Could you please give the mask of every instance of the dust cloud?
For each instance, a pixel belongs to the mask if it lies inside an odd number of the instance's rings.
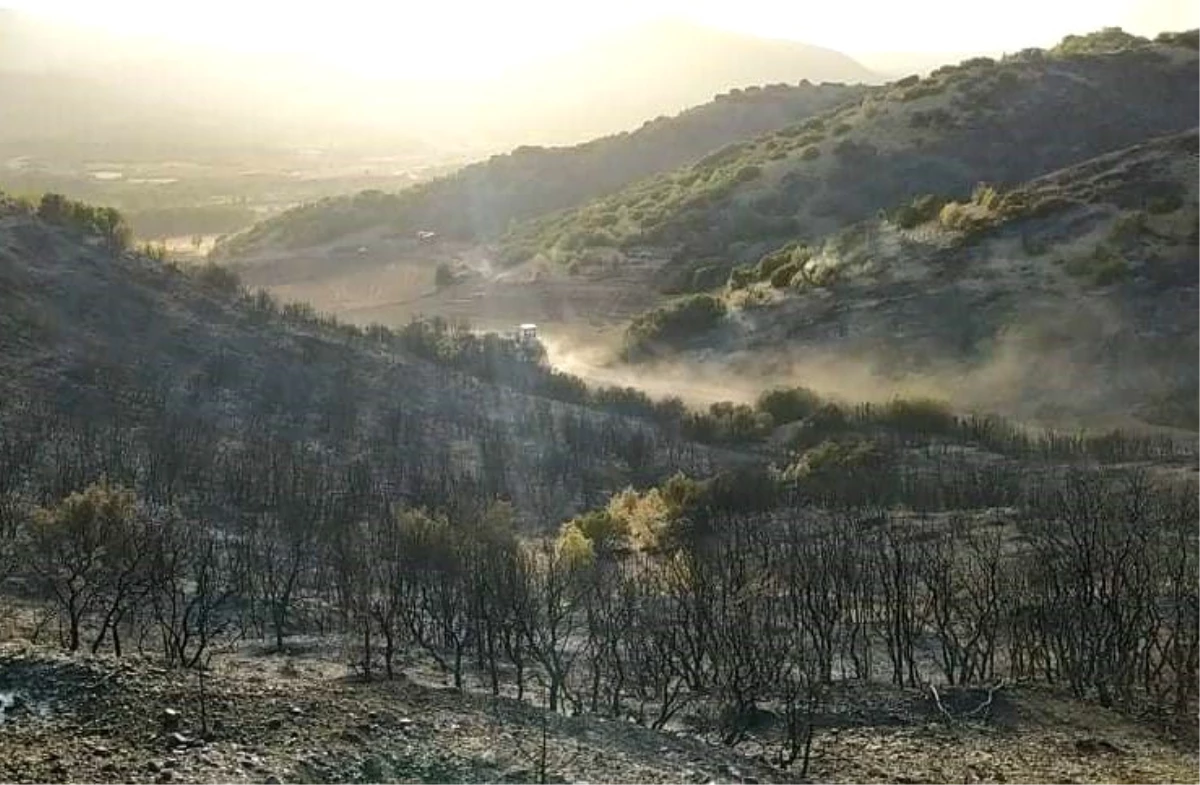
[[[681,358],[631,365],[618,361],[611,345],[558,336],[544,336],[549,361],[556,369],[580,377],[591,385],[633,387],[655,398],[674,396],[699,409],[719,401],[752,404],[763,391],[779,387],[801,386],[840,403],[881,403],[898,398],[923,398],[944,401],[958,412],[1002,415],[1031,425],[1079,428],[1148,428],[1129,413],[1136,403],[1169,388],[1178,381],[1162,378],[1142,367],[1113,371],[1077,345],[1050,346],[1036,330],[1014,328],[999,334],[988,354],[972,361],[956,359],[926,360],[908,370],[897,370],[897,358],[881,347],[816,346],[693,353]]]

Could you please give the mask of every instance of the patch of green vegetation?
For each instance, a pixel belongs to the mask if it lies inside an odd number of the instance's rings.
[[[699,334],[716,326],[726,315],[727,307],[722,299],[709,295],[700,294],[681,298],[642,314],[632,320],[626,331],[623,354],[626,359],[641,359],[652,355],[665,348],[678,348]]]
[[[1107,27],[1093,33],[1082,35],[1068,35],[1058,44],[1049,50],[1050,56],[1064,58],[1128,51],[1148,46],[1151,42],[1147,39],[1127,33],[1119,27]]]
[[[908,102],[931,96],[939,95],[945,92],[946,87],[945,83],[939,80],[930,78],[916,82],[899,93],[899,100],[903,102]]]
[[[38,204],[36,213],[39,218],[49,223],[67,227],[102,239],[108,248],[116,253],[129,249],[133,234],[123,215],[117,210],[111,207],[95,206],[72,200],[55,193],[46,193],[41,198]]]
[[[1155,43],[1182,48],[1189,49],[1195,51],[1200,49],[1200,29],[1192,29],[1192,30],[1177,32],[1165,32],[1161,33],[1154,39]]]
[[[935,109],[912,112],[909,117],[909,123],[912,128],[939,131],[950,130],[956,127],[958,123],[953,114],[945,108],[940,107]]]
[[[1123,214],[1114,221],[1109,232],[1109,238],[1117,247],[1139,239],[1148,229],[1148,213],[1143,211],[1133,211]]]
[[[888,216],[889,220],[901,228],[910,229],[938,218],[940,212],[946,203],[946,199],[940,196],[932,194],[926,194],[916,197],[908,203],[894,209]]]
[[[1151,197],[1147,202],[1146,210],[1152,214],[1159,215],[1170,213],[1180,209],[1184,204],[1184,199],[1182,194],[1178,193]]]
[[[817,412],[825,402],[816,393],[804,387],[793,387],[791,388],[776,388],[760,394],[755,405],[758,410],[771,416],[774,423],[778,425],[799,421]]]
[[[938,222],[947,230],[962,232],[969,237],[982,233],[1008,221],[1045,216],[1071,205],[1070,201],[1052,192],[1032,193],[1020,187],[1006,192],[986,183],[980,183],[975,188],[970,199],[964,202],[948,201],[941,206],[937,215]],[[932,202],[924,206],[932,209]]]
[[[1064,261],[1064,269],[1071,275],[1097,287],[1109,286],[1127,279],[1132,271],[1126,259],[1110,246],[1106,244],[1099,244],[1091,253],[1072,257]]]

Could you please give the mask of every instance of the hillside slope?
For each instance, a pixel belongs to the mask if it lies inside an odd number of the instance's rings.
[[[1152,137],[1193,127],[1199,108],[1195,35],[1163,36],[1159,42],[1112,37],[1103,33],[1091,38],[1069,39],[1053,51],[1030,50],[997,62],[983,58],[940,69],[926,79],[908,78],[809,122],[728,147],[688,168],[650,178],[613,195],[515,228],[506,238],[504,253],[509,262],[540,256],[578,263],[618,261],[624,250],[648,245],[673,255],[679,268],[754,260],[784,237],[814,238],[924,193],[961,198],[979,182],[1016,183]]]
[[[1193,130],[1121,150],[1045,176],[1008,191],[984,188],[960,204],[921,200],[809,244],[794,241],[734,273],[726,298],[733,310],[714,330],[696,334],[677,344],[685,356],[719,365],[731,361],[802,368],[815,357],[837,357],[846,370],[845,393],[874,374],[898,384],[994,411],[1060,421],[1134,417],[1147,422],[1197,428],[1198,264],[1197,132]],[[671,348],[650,340],[635,344],[641,354],[672,356]]]
[[[170,499],[206,472],[215,471],[202,494],[187,494],[195,514],[241,514],[258,504],[239,496],[237,476],[269,453],[278,457],[274,470],[318,473],[325,483],[355,482],[377,502],[453,507],[465,503],[461,517],[497,498],[511,500],[527,525],[544,527],[628,482],[649,480],[666,472],[668,437],[649,423],[519,392],[528,376],[559,387],[559,399],[582,401],[574,382],[518,362],[512,346],[496,336],[486,340],[438,323],[417,323],[399,332],[334,324],[302,304],[279,305],[264,293],[248,293],[218,269],[180,270],[132,253],[113,254],[96,239],[39,218],[13,202],[0,202],[0,460],[6,480],[37,487],[61,469],[59,446],[76,445],[78,465],[68,473],[82,484],[106,475],[154,498]],[[683,465],[710,465],[716,453],[684,447]],[[112,451],[96,448],[93,440],[112,441]],[[161,475],[163,460],[176,467]]]
[[[524,147],[467,167],[454,174],[393,195],[369,193],[323,201],[293,209],[215,247],[214,257],[239,262],[252,261],[257,253],[295,249],[330,242],[374,226],[409,236],[420,230],[434,231],[462,240],[494,239],[512,223],[575,204],[613,191],[649,175],[688,164],[724,144],[790,124],[860,97],[867,89],[860,86],[800,84],[736,90],[670,118],[662,117],[644,124],[640,129],[565,148]]]

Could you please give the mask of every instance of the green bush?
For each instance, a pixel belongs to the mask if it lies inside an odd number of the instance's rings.
[[[437,265],[434,278],[436,287],[441,288],[454,284],[456,279],[455,275],[449,265],[444,262],[442,262]]]
[[[93,206],[66,198],[60,194],[45,193],[38,204],[37,216],[46,222],[69,227],[102,238],[109,249],[115,252],[122,252],[129,249],[133,237],[131,229],[122,214],[112,207]]]
[[[940,212],[947,201],[942,197],[931,193],[916,197],[907,204],[894,209],[889,217],[892,222],[901,228],[910,229],[938,218]]]
[[[1148,40],[1128,33],[1119,27],[1107,27],[1098,31],[1084,35],[1068,35],[1057,45],[1050,50],[1050,55],[1058,57],[1071,57],[1125,51],[1149,44]]]
[[[758,279],[757,272],[755,268],[748,265],[740,265],[731,271],[727,284],[728,288],[732,290],[736,290],[743,289]]]
[[[801,271],[801,264],[796,262],[788,262],[788,263],[776,269],[771,275],[769,280],[772,287],[779,289],[788,287],[793,279]]]
[[[1070,275],[1084,280],[1094,286],[1108,286],[1126,279],[1131,274],[1131,269],[1127,261],[1113,249],[1105,245],[1099,245],[1091,254],[1075,257],[1066,261],[1065,268]]]
[[[755,404],[756,409],[771,416],[774,423],[779,424],[794,422],[805,418],[818,411],[822,404],[821,398],[815,393],[804,387],[772,389],[761,394]]]
[[[723,300],[710,295],[698,294],[679,299],[635,317],[626,330],[624,355],[629,359],[636,359],[653,353],[661,347],[677,347],[699,333],[715,327],[726,314],[727,308]]]
[[[820,151],[819,147],[813,145],[804,149],[801,155],[801,159],[806,161],[815,159],[820,156]]]
[[[212,262],[188,269],[189,274],[202,286],[216,293],[227,295],[237,294],[241,288],[240,278],[236,272],[226,267]]]
[[[734,176],[734,181],[738,183],[742,183],[751,181],[761,176],[762,170],[760,166],[754,165],[747,165],[740,168]]]

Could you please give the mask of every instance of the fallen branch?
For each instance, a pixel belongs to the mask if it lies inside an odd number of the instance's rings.
[[[929,684],[930,691],[933,701],[940,712],[949,722],[955,722],[974,717],[987,710],[994,702],[995,694],[1006,686],[1006,680],[1002,679],[996,684],[987,688],[987,697],[979,705],[957,717],[950,712],[944,705],[935,685]]]

